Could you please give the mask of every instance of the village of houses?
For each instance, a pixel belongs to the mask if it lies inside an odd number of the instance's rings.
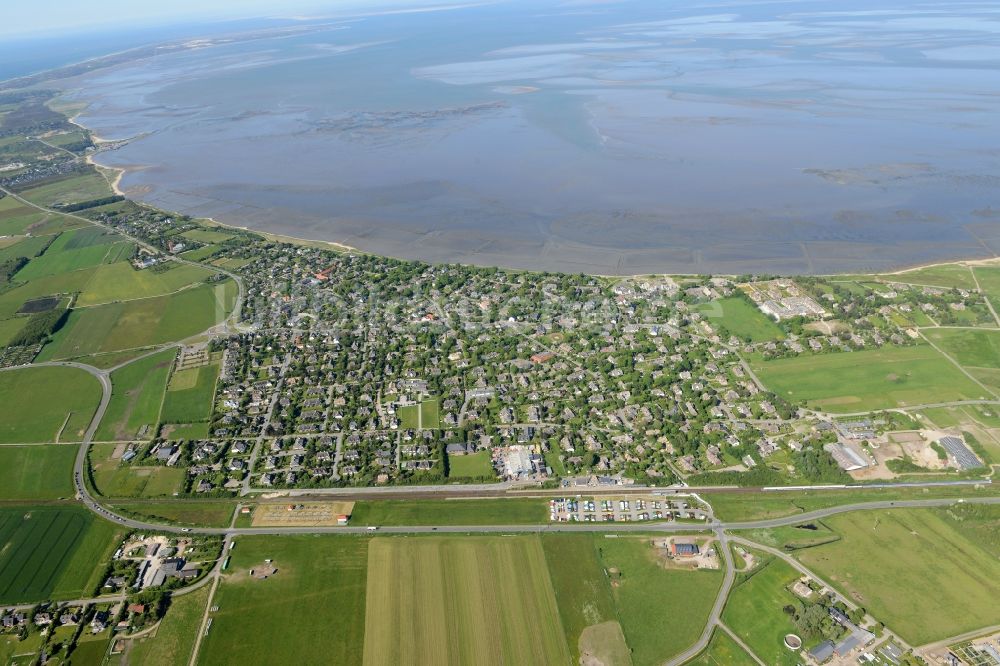
[[[254,243],[229,251],[252,260],[241,271],[248,285],[241,334],[210,343],[220,370],[208,438],[171,440],[172,425],[166,423],[151,444],[136,441],[120,460],[127,464],[183,466],[189,471],[185,491],[196,494],[227,494],[300,488],[498,481],[529,484],[585,476],[602,486],[634,483],[670,485],[705,472],[750,470],[764,463],[799,483],[825,480],[798,477],[794,457],[803,449],[822,450],[855,479],[894,477],[884,462],[895,456],[932,461],[931,445],[961,437],[959,432],[909,434],[903,444],[889,435],[895,424],[875,421],[871,438],[843,436],[848,429],[799,411],[761,383],[736,352],[772,358],[914,343],[914,331],[897,326],[892,314],[917,307],[944,319],[947,312],[984,310],[981,294],[888,284],[866,297],[841,289],[820,289],[813,279],[736,282],[728,278],[633,278],[612,282],[591,276],[522,274],[457,266],[436,266]],[[776,321],[793,320],[810,334],[789,333],[784,340],[752,343],[732,336],[711,312],[717,298],[743,298]],[[958,448],[936,468],[969,469],[976,456]],[[859,325],[875,317],[887,323],[879,328]],[[141,234],[146,227],[132,219],[128,231]]]

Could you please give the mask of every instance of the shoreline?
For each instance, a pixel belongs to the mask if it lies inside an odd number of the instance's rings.
[[[232,229],[257,234],[271,241],[313,247],[329,248],[339,252],[377,256],[403,261],[419,261],[430,264],[436,263],[422,260],[416,260],[368,250],[338,242],[263,231],[238,224],[223,222],[209,216],[190,216],[196,220],[204,222],[209,226]],[[850,275],[893,276],[924,269],[950,265],[960,265],[968,267],[995,265],[1000,264],[1000,255],[983,258],[960,258],[908,265],[894,270],[877,272],[809,273],[775,274],[781,277],[795,278],[800,277],[831,278]],[[137,205],[148,207],[153,207],[130,197],[120,184],[130,169],[126,167],[112,167],[99,164],[94,158],[100,154],[99,150],[85,156],[85,162],[104,175],[114,193]],[[617,280],[636,279],[648,276],[692,278],[697,277],[716,277],[735,278],[738,273],[694,273],[676,272],[668,273],[604,274],[596,272],[583,272],[593,277],[606,280]],[[488,265],[471,264],[458,261],[442,262],[448,264],[492,268],[519,273],[567,272],[542,269],[514,268],[494,264]],[[95,146],[116,142],[101,137],[92,129],[76,120],[82,111],[67,117],[68,122],[80,128],[89,134]],[[109,180],[103,172],[114,172],[114,178]],[[179,215],[187,215],[178,211],[163,211]],[[133,172],[141,167],[133,167]]]

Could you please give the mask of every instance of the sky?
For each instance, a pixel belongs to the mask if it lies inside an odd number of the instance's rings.
[[[193,20],[211,20],[268,17],[294,17],[334,13],[338,11],[441,4],[458,4],[458,0],[168,0],[2,0],[0,4],[0,36],[10,38],[89,32],[105,29],[114,29],[130,25],[145,26]]]

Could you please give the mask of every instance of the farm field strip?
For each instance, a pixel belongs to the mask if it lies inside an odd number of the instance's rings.
[[[424,539],[378,538],[370,545],[364,660],[365,665],[434,663],[439,664],[553,664],[569,662],[569,656],[541,544],[536,537],[472,537],[460,539]]]

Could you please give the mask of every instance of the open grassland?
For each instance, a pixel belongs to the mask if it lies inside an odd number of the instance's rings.
[[[975,289],[975,283],[971,271],[968,267],[957,264],[944,264],[940,265],[924,267],[897,274],[882,276],[886,280],[921,285],[952,288]]]
[[[765,342],[771,340],[784,339],[784,333],[773,320],[766,316],[755,306],[744,298],[733,297],[698,305],[696,309],[713,327],[719,324],[730,334],[751,342]]]
[[[789,551],[813,547],[834,541],[840,538],[838,534],[819,521],[815,521],[797,526],[786,526],[768,529],[758,529],[741,532],[741,536],[761,544]]]
[[[91,226],[61,233],[42,255],[33,259],[15,275],[15,280],[20,281],[29,281],[43,276],[60,274],[126,260],[131,256],[134,245],[119,235],[100,228]]]
[[[617,611],[611,595],[610,582],[598,557],[595,541],[600,538],[590,534],[548,534],[541,537],[542,544],[567,642],[574,663],[578,662],[582,652],[599,647],[611,654],[617,654],[619,658],[603,662],[612,664],[631,663],[630,654],[617,618]],[[586,629],[609,623],[614,624],[617,630]],[[595,632],[602,634],[601,641],[593,641],[591,634]]]
[[[421,402],[420,409],[421,427],[425,429],[437,429],[441,427],[440,416],[440,401],[436,398]]]
[[[890,347],[874,350],[795,357],[766,361],[756,358],[750,360],[753,369],[768,388],[788,400],[805,404],[810,407],[836,413],[868,411],[921,404],[983,398],[988,393],[967,377],[943,356],[927,344],[912,347]]]
[[[63,295],[78,293],[83,289],[95,269],[89,268],[62,274],[42,277],[16,287],[0,294],[0,318],[12,317],[27,301],[46,296]]]
[[[19,192],[19,196],[35,204],[49,208],[67,204],[85,202],[113,195],[107,182],[104,177],[95,172],[89,172],[85,174],[69,177],[37,187]]]
[[[109,443],[99,443],[92,446],[89,455],[93,482],[98,493],[106,497],[154,497],[170,495],[181,490],[185,475],[184,467],[150,466],[146,467],[122,464],[120,459],[113,457],[117,445]]]
[[[925,333],[928,339],[937,345],[964,367],[980,381],[991,387],[1000,388],[1000,330],[942,329],[928,329]]]
[[[180,234],[185,238],[201,243],[210,244],[222,243],[234,238],[234,235],[206,229],[193,229]]]
[[[100,520],[84,508],[75,506],[59,507],[0,507],[0,603],[28,603],[49,599],[70,599],[89,594],[96,585],[104,570],[104,563],[117,538],[117,527]]]
[[[23,327],[27,321],[28,317],[15,317],[8,319],[0,320],[0,347],[5,347]]]
[[[0,446],[0,500],[42,500],[73,496],[74,492],[72,481],[73,467],[78,447],[67,445],[43,445],[39,446]]]
[[[52,239],[44,236],[33,236],[31,237],[24,237],[4,239],[4,244],[0,246],[0,263],[15,257],[24,257],[29,259],[41,252]]]
[[[34,230],[31,228],[48,215],[48,214],[26,204],[13,197],[6,196],[0,199],[0,235],[8,236],[13,235],[21,235]]]
[[[41,647],[43,637],[38,633],[32,633],[23,641],[19,641],[16,634],[8,634],[0,635],[0,664],[7,666],[34,666]]]
[[[0,372],[0,403],[3,413],[0,423],[0,443],[29,443],[58,441],[68,442],[81,440],[100,402],[101,388],[97,379],[80,369],[61,367],[37,367]]]
[[[449,467],[449,478],[474,478],[491,477],[495,476],[489,451],[482,451],[473,454],[450,456],[448,457]]]
[[[159,666],[187,666],[208,600],[209,587],[204,587],[192,593],[173,597],[167,613],[153,634],[134,641],[129,653],[130,664],[155,664]]]
[[[977,280],[982,290],[995,308],[1000,308],[1000,266],[978,266],[973,269]]]
[[[71,654],[71,658],[70,663],[74,666],[101,666],[109,646],[109,639],[106,631],[103,635],[95,636],[89,632],[84,632],[80,637],[76,646]]]
[[[605,569],[612,573],[612,593],[628,645],[632,648],[632,660],[636,665],[659,664],[694,644],[704,628],[723,580],[723,572],[670,569],[664,567],[647,537],[598,538],[597,548]]]
[[[547,504],[543,499],[513,499],[402,500],[377,500],[356,502],[351,522],[356,525],[490,525],[543,524],[549,521]]]
[[[688,662],[685,666],[756,666],[756,662],[724,631],[720,629],[716,629],[713,634],[708,647],[694,659]]]
[[[792,619],[782,609],[787,605],[794,604],[796,597],[786,588],[801,576],[796,570],[780,559],[775,558],[765,562],[761,567],[739,582],[732,590],[723,614],[723,622],[750,647],[752,651],[767,664],[794,666],[799,663],[798,654],[787,649],[783,643],[783,637],[789,633],[798,633]]]
[[[190,261],[201,262],[211,257],[222,250],[224,247],[217,245],[205,245],[192,250],[186,251],[180,254],[181,257]]]
[[[986,497],[1000,495],[1000,489],[994,485],[978,488],[967,486],[943,486],[932,488],[860,488],[835,491],[830,490],[747,492],[710,492],[700,495],[712,505],[716,518],[728,522],[754,521],[788,516],[830,507],[857,503],[914,499]]]
[[[162,415],[162,420],[167,423],[188,423],[209,420],[213,409],[216,384],[219,372],[219,363],[215,362],[203,367],[182,370],[175,373],[166,391]]]
[[[216,285],[204,285],[165,296],[110,304],[74,310],[65,325],[45,348],[40,356],[40,360],[67,359],[102,352],[110,352],[151,346],[184,339],[201,332],[222,321],[233,308],[236,291],[235,284],[230,280]]]
[[[404,538],[376,538],[369,547],[369,560],[364,652],[365,665],[442,664],[568,664],[570,660],[541,543],[537,536],[520,537]]]
[[[185,526],[212,527],[228,527],[236,506],[234,501],[228,500],[211,501],[178,499],[170,501],[141,501],[115,502],[110,504],[111,508],[141,519],[154,522],[164,522]]]
[[[169,349],[134,362],[111,373],[112,397],[96,436],[98,441],[118,441],[135,439],[143,426],[149,426],[145,439],[149,440],[155,435],[161,406],[170,369],[176,355],[176,349]]]
[[[114,302],[154,297],[170,294],[186,287],[202,282],[213,274],[211,270],[196,266],[184,264],[169,265],[159,269],[149,269],[137,270],[128,262],[119,262],[101,266],[96,270],[78,299],[78,305],[82,307]]]
[[[981,627],[1000,623],[1000,605],[997,600],[1000,560],[970,537],[969,528],[956,528],[957,521],[942,511],[898,509],[849,513],[827,519],[828,525],[842,536],[841,541],[797,552],[796,556],[912,644],[920,645]],[[1000,515],[995,507],[982,507],[990,510],[985,518],[993,517],[992,529]]]
[[[241,537],[236,540],[229,567],[213,601],[220,611],[212,614],[213,624],[202,645],[199,662],[203,664],[244,666],[248,664],[322,664],[361,665],[364,640],[365,599],[369,540],[363,537],[337,536],[282,536],[278,537]],[[248,570],[264,565],[264,559],[270,559],[278,572],[264,581],[251,577]]]

